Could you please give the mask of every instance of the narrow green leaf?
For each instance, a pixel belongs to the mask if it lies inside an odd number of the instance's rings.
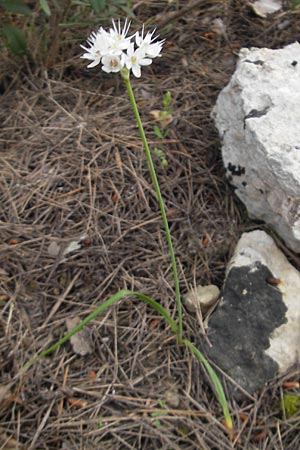
[[[97,14],[101,12],[105,9],[106,4],[106,0],[90,0],[90,3],[91,7],[96,14]]]
[[[221,383],[216,373],[208,361],[200,351],[187,339],[183,339],[181,344],[185,344],[204,365],[211,379],[215,389],[216,395],[222,407],[225,420],[229,431],[233,431],[233,425],[229,410],[228,403]]]
[[[30,9],[28,5],[24,4],[25,3],[21,0],[4,0],[0,2],[0,6],[5,9],[5,10],[15,14],[30,15],[32,14],[32,10]]]
[[[51,11],[49,6],[47,2],[47,0],[39,0],[39,1],[41,8],[47,16],[50,16],[51,15]]]
[[[94,311],[86,317],[60,339],[55,343],[31,359],[24,365],[22,369],[22,373],[25,373],[28,368],[37,361],[41,358],[51,353],[67,341],[76,333],[79,331],[92,320],[95,318],[106,309],[115,303],[123,297],[130,295],[138,298],[146,302],[155,309],[165,318],[167,322],[170,326],[174,333],[178,333],[178,329],[177,325],[170,316],[166,309],[153,299],[146,295],[140,293],[136,291],[125,290],[121,290],[112,296],[102,304],[97,307],[95,311]]]
[[[164,94],[163,99],[163,105],[166,109],[169,106],[172,99],[172,96],[170,91],[168,91]]]
[[[83,1],[79,0],[72,0],[72,6],[87,6],[89,5],[89,1],[87,0]]]
[[[167,405],[165,400],[159,399],[158,400],[158,404],[159,404],[161,408],[167,408]]]
[[[4,25],[3,23],[3,33],[5,37],[6,41],[6,44],[9,50],[16,55],[21,55],[25,53],[26,53],[26,39],[23,34],[21,30],[14,26],[10,24],[5,23]]]
[[[121,4],[119,8],[124,12],[126,16],[132,18],[130,19],[135,19],[136,17],[136,16],[131,8],[123,5],[122,6]]]
[[[160,139],[164,139],[164,136],[162,132],[158,126],[156,125],[154,125],[153,130],[157,138],[158,137]]]

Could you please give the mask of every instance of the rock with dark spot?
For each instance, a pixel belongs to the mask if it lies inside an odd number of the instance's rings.
[[[285,371],[297,362],[300,337],[300,274],[292,267],[283,254],[279,251],[274,242],[267,234],[261,231],[255,231],[250,233],[245,233],[240,240],[228,268],[222,299],[218,307],[209,320],[207,332],[208,339],[211,345],[205,344],[205,350],[210,359],[235,380],[235,382],[251,395],[262,389],[265,383],[281,372]],[[234,394],[238,399],[240,391],[234,389]]]

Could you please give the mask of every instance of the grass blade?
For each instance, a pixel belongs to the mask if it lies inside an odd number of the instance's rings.
[[[222,408],[227,428],[231,433],[233,430],[233,425],[228,406],[228,403],[221,383],[215,371],[201,352],[195,347],[193,343],[186,339],[183,339],[182,343],[186,345],[198,359],[202,362],[206,369],[213,383],[215,389],[216,395]]]
[[[46,0],[39,0],[39,1],[41,8],[47,16],[50,16],[51,15],[51,11],[49,6]]]

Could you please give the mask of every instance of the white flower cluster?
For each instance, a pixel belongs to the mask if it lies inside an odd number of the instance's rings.
[[[80,57],[93,61],[86,67],[90,68],[102,63],[102,70],[108,73],[114,72],[118,72],[125,67],[133,72],[134,75],[139,78],[141,75],[141,66],[151,65],[153,58],[162,56],[160,55],[164,41],[165,40],[157,41],[158,36],[154,36],[155,31],[149,32],[144,36],[144,25],[141,34],[137,32],[131,36],[127,37],[130,25],[126,19],[122,30],[120,20],[118,20],[117,26],[114,20],[112,21],[113,27],[108,32],[101,27],[96,33],[94,32],[90,35],[87,41],[90,47],[81,46],[86,52]]]

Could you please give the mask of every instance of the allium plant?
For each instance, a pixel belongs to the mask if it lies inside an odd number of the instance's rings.
[[[88,68],[92,68],[100,64],[103,71],[107,73],[115,73],[119,72],[124,79],[143,144],[149,168],[159,204],[166,235],[172,265],[178,318],[177,323],[173,320],[167,310],[155,300],[148,296],[136,291],[126,290],[120,290],[99,306],[89,315],[54,344],[31,359],[23,368],[22,374],[37,360],[53,351],[69,339],[99,314],[122,298],[129,295],[134,296],[148,303],[162,315],[174,333],[176,333],[179,344],[187,346],[194,355],[202,362],[208,373],[214,386],[216,395],[222,407],[226,425],[229,431],[233,432],[233,426],[227,402],[222,385],[215,371],[201,352],[197,349],[193,343],[183,337],[182,320],[182,308],[176,262],[171,236],[164,204],[149,147],[139,113],[130,81],[131,71],[135,77],[140,78],[142,67],[150,65],[153,59],[161,56],[164,40],[159,40],[154,31],[145,33],[144,29],[128,36],[130,25],[126,19],[122,29],[120,20],[116,23],[112,20],[112,27],[107,31],[100,27],[98,31],[91,34],[87,40],[87,46],[81,45],[85,52],[81,57],[90,61]]]

